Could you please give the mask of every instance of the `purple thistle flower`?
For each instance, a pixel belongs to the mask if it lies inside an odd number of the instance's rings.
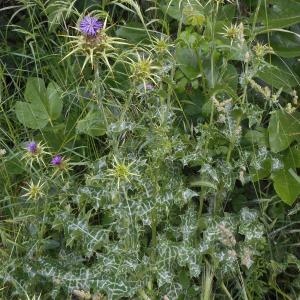
[[[37,152],[37,150],[38,146],[36,142],[32,141],[33,142],[28,143],[27,148],[28,152],[30,152],[32,154],[36,154]]]
[[[62,164],[63,160],[62,156],[58,155],[57,155],[53,157],[51,161],[51,164],[55,166],[60,166]]]
[[[85,16],[80,23],[80,29],[82,33],[88,36],[92,37],[96,36],[97,31],[102,29],[103,27],[103,22],[99,21],[97,18],[88,16]]]
[[[154,88],[153,84],[149,83],[146,84],[146,89],[149,90],[154,90]]]

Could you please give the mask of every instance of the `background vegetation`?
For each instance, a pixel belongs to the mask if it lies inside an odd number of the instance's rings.
[[[300,263],[299,240],[300,206],[298,200],[300,193],[300,117],[298,100],[300,68],[300,0],[161,0],[157,1],[109,0],[1,0],[0,5],[0,260],[0,299],[203,299],[275,299],[300,300]],[[84,16],[93,16],[104,23],[95,37],[87,37],[78,27]]]

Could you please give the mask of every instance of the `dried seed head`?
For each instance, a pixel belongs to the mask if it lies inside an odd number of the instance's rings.
[[[86,292],[82,290],[73,290],[73,295],[77,297],[81,300],[91,300],[92,298],[91,294],[88,292]]]
[[[298,105],[298,97],[297,92],[298,91],[294,90],[291,92],[291,96],[293,97],[293,101],[292,99],[294,105]]]
[[[231,39],[231,45],[234,41],[239,43],[239,45],[241,45],[243,44],[245,40],[244,35],[244,27],[243,23],[238,24],[240,25],[235,24],[231,24],[228,28],[228,26],[223,26],[224,32],[220,34],[222,35],[226,38]]]
[[[251,59],[251,55],[249,51],[248,50],[245,54],[244,60],[246,63],[250,61]]]
[[[4,149],[0,149],[0,157],[4,156],[6,154],[6,150]]]
[[[249,248],[245,248],[242,255],[241,260],[241,264],[247,267],[247,269],[249,269],[253,263],[253,259],[252,261],[251,256],[253,254],[251,250]]]
[[[221,238],[220,239],[221,243],[225,245],[225,246],[232,247],[236,245],[236,240],[233,233],[227,228],[226,228],[224,224],[219,224],[218,227],[220,231]]]
[[[268,45],[264,44],[265,45],[258,43],[253,47],[253,49],[258,58],[262,58],[267,54],[272,54],[274,53],[273,48]]]
[[[285,111],[289,114],[291,114],[295,112],[296,108],[291,105],[293,104],[289,103],[288,103],[285,108]]]
[[[228,250],[228,252],[227,252],[230,257],[234,259],[237,257],[237,254],[235,250]]]

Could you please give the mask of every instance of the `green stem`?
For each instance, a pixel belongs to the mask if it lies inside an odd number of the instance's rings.
[[[97,101],[99,106],[102,112],[104,119],[106,127],[108,126],[108,122],[106,116],[106,114],[104,109],[103,100],[103,96],[101,90],[101,86],[100,72],[99,63],[96,63],[95,66],[95,82],[97,89],[96,87]]]
[[[138,295],[142,298],[140,299],[147,300],[151,300],[149,296],[147,295],[143,289],[141,289],[138,291]]]
[[[151,262],[154,263],[155,263],[156,254],[157,238],[157,213],[156,208],[154,208],[151,213]],[[155,275],[152,275],[148,283],[148,286],[149,290],[152,290],[153,286],[153,282],[155,279]],[[142,298],[144,299],[148,299],[150,300],[150,298]]]
[[[201,191],[199,203],[199,206],[198,217],[201,217],[203,209],[204,202],[205,196],[205,188],[203,187],[202,186]]]
[[[231,156],[234,146],[235,142],[236,142],[237,138],[235,134],[233,134],[233,136],[230,140],[230,142],[227,154],[226,161],[228,163],[230,162]],[[241,120],[241,118],[240,116],[237,120],[235,130],[237,130],[239,128]]]
[[[152,245],[152,255],[154,256],[155,254],[157,242],[157,212],[155,207],[152,211],[152,215],[151,216],[152,220],[151,225],[152,233],[152,237],[151,241]]]
[[[132,101],[133,93],[133,91],[131,91],[127,99],[126,100],[123,111],[122,112],[120,119],[120,120],[124,121],[123,120],[129,108]]]
[[[215,214],[221,208],[222,200],[222,196],[224,189],[224,182],[222,182],[220,186],[220,188],[216,198],[214,210]],[[229,163],[231,158],[232,152],[234,148],[234,145],[237,139],[235,135],[231,138],[227,154],[226,159],[226,163]],[[241,119],[241,117],[240,116],[237,120],[236,127],[237,130],[240,125]]]
[[[231,295],[228,290],[223,281],[222,280],[221,287],[227,296],[230,300],[234,300],[233,299]]]
[[[231,141],[229,145],[229,146],[226,158],[226,162],[229,163],[231,156],[232,151],[233,149],[234,141]]]
[[[269,285],[278,293],[284,297],[284,300],[287,299],[287,300],[291,300],[293,299],[288,296],[290,295],[285,294],[282,290],[278,288],[273,284]]]
[[[216,213],[219,212],[221,208],[221,206],[223,202],[222,200],[224,188],[224,182],[222,182],[220,186],[220,188],[216,196],[215,204],[214,209],[214,214],[218,214]]]

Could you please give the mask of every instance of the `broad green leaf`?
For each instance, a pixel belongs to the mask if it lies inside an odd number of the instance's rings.
[[[262,162],[261,167],[260,169],[250,168],[249,173],[253,182],[255,182],[268,177],[271,173],[272,164],[270,159],[267,159]]]
[[[223,76],[219,79],[219,83],[220,85],[222,84],[227,85],[234,91],[238,90],[237,89],[238,83],[238,74],[236,69],[232,64],[228,64],[228,65],[225,71],[222,75]]]
[[[262,147],[267,147],[269,146],[267,130],[264,128],[260,128],[260,127],[255,130],[248,130],[244,136],[245,141],[246,141],[251,145],[258,145]]]
[[[198,60],[195,50],[189,48],[185,48],[177,47],[176,52],[176,60],[181,70],[185,75],[187,77],[191,80],[199,76],[200,72],[199,73]]]
[[[34,77],[30,77],[27,81],[25,90],[24,94],[24,98],[25,98],[27,102],[34,103],[38,103],[38,105],[41,101],[45,106],[47,102],[46,95],[46,89],[45,84],[43,79]]]
[[[284,159],[285,166],[290,168],[297,169],[295,168],[300,168],[300,150],[299,145],[295,145],[297,146],[294,146],[289,149],[288,148],[288,153]]]
[[[105,134],[106,132],[106,126],[104,120],[103,114],[99,111],[90,111],[86,116],[86,117],[78,122],[77,127],[76,127],[78,132],[81,133],[87,134],[93,137],[97,136],[101,136]]]
[[[280,56],[283,57],[287,58],[291,58],[300,56],[300,38],[299,36],[292,33],[284,32],[275,32],[277,33],[272,33],[270,39],[270,44],[275,52]]]
[[[18,101],[16,104],[15,108],[16,114],[18,119],[23,125],[32,129],[41,129],[45,127],[47,125],[48,121],[48,117],[47,113],[42,106],[32,104]]]
[[[139,42],[149,37],[148,36],[148,35],[142,24],[137,22],[129,22],[131,23],[127,23],[126,26],[121,26],[116,30],[116,34],[117,36],[128,40],[129,41],[134,43]]]
[[[17,117],[20,122],[27,127],[34,129],[41,129],[45,127],[49,121],[54,121],[60,116],[63,106],[61,98],[61,91],[59,87],[55,82],[51,82],[46,89],[45,84],[43,80],[39,78],[29,78],[26,85],[24,96],[27,102],[17,102],[15,109]]]
[[[278,89],[282,88],[284,92],[290,92],[294,89],[293,88],[299,85],[300,79],[298,75],[294,73],[292,69],[284,63],[278,59],[274,57],[272,57],[272,64],[270,64],[262,69],[261,71],[257,73],[256,77],[260,78],[261,79],[269,85]]]
[[[5,175],[11,176],[23,173],[26,169],[24,165],[24,160],[22,160],[22,158],[20,154],[11,154],[4,160],[3,160],[2,164],[0,161],[0,174]]]
[[[220,8],[218,12],[217,20],[225,20],[231,22],[234,17],[235,17],[236,11],[236,7],[233,5],[223,5],[225,6],[221,6],[221,10]]]
[[[265,0],[261,6],[260,5],[260,10],[258,16],[257,22],[263,25],[256,30],[259,32],[266,30],[278,28],[285,28],[300,22],[300,4],[298,1],[290,0]],[[253,22],[254,14],[253,12],[252,20]]]
[[[238,97],[236,91],[232,89],[230,85],[221,84],[217,84],[212,90],[211,88],[211,95],[226,95],[230,97],[234,98]]]
[[[59,151],[63,144],[63,146],[67,146],[66,144],[66,140],[68,140],[72,138],[69,134],[69,138],[67,139],[69,132],[67,128],[68,122],[70,120],[66,120],[64,123],[60,123],[56,125],[46,127],[42,132],[42,136],[47,140],[47,144],[54,150]]]
[[[169,16],[179,21],[184,18],[183,17],[183,10],[190,7],[194,9],[194,11],[198,13],[203,11],[203,6],[196,0],[174,0],[170,1],[166,0],[160,2],[160,7],[163,12]],[[182,21],[185,21],[185,17],[184,20]]]
[[[178,95],[183,106],[183,109],[185,113],[189,116],[197,116],[199,117],[202,111],[202,108],[207,99],[201,91],[200,89],[196,89],[196,90],[191,89],[190,91],[185,91],[185,92]]]
[[[293,141],[297,139],[297,137],[300,133],[300,122],[299,113],[295,113],[291,115],[281,110],[278,110],[272,114],[270,120],[268,129],[269,135],[269,139],[270,147],[273,152],[277,153],[286,149]]]
[[[47,88],[48,105],[49,109],[49,115],[51,119],[51,120],[55,120],[59,117],[61,113],[63,108],[63,104],[61,98],[62,91],[61,91],[59,86],[55,83],[54,82],[50,82]]]
[[[206,44],[208,43],[205,40],[204,42],[203,36],[195,32],[191,32],[191,30],[185,30],[180,33],[177,39],[177,40],[180,44],[181,45],[187,46],[192,48],[196,45],[201,44],[199,43]]]
[[[205,75],[205,78],[207,81],[208,86],[211,88],[219,89],[219,87],[224,87],[224,89],[230,88],[228,89],[232,90],[229,84],[225,85],[222,83],[223,84],[218,84],[218,80],[220,77],[220,72],[222,69],[222,62],[220,54],[218,51],[214,50],[212,54],[211,55],[208,51],[205,55],[201,55],[202,64],[203,68],[203,71]],[[212,45],[213,44],[209,45],[211,47]]]
[[[297,175],[293,169],[281,169],[272,174],[272,178],[274,182],[274,187],[276,192],[282,200],[286,203],[290,205],[292,205],[300,194],[300,179]]]

